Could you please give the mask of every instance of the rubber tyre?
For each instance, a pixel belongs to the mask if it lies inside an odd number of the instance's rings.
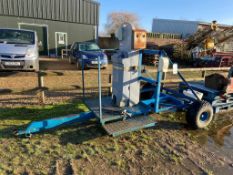
[[[70,64],[74,64],[71,57],[69,55],[69,62]]]
[[[200,101],[202,102],[196,101],[198,102],[195,102],[191,105],[186,114],[186,120],[188,124],[189,125],[194,129],[203,129],[207,127],[211,122],[213,119],[213,109],[211,105],[206,101]]]
[[[78,60],[77,59],[76,66],[78,70],[82,70],[81,64],[80,64]]]

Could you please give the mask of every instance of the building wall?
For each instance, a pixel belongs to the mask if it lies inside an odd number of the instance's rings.
[[[9,16],[13,16],[40,19],[58,21],[78,23],[97,25],[99,22],[99,3],[89,0],[0,0],[0,15]]]
[[[154,19],[153,21],[152,28],[152,32],[155,33],[162,33],[177,34],[182,35],[182,38],[186,38],[190,36],[196,32],[197,31],[199,22],[195,21],[176,20],[165,19]]]
[[[48,49],[47,54],[53,55],[55,54],[60,55],[60,49],[69,47],[73,42],[78,41],[88,41],[96,39],[98,30],[99,18],[99,3],[91,0],[0,0],[0,28],[20,28],[20,24],[25,26],[21,28],[31,29],[32,28],[36,30],[38,29],[38,34],[40,38],[45,33],[47,33],[46,39],[43,39],[43,42],[47,40],[47,43],[43,43]],[[67,40],[67,45],[57,43],[55,39],[59,38],[64,35]],[[60,34],[55,37],[55,32],[60,32]]]
[[[48,47],[49,55],[53,55],[56,54],[56,49],[55,32],[62,32],[67,33],[68,44],[68,48],[73,42],[79,41],[77,42],[94,40],[96,35],[96,27],[92,25],[79,24],[73,23],[62,22],[58,21],[45,20],[26,18],[18,18],[14,17],[0,16],[0,28],[19,28],[21,23],[22,24],[34,25],[38,26],[39,25],[46,26],[48,31]],[[60,55],[60,53],[57,54]]]

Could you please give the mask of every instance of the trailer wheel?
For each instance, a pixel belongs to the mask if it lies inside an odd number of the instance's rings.
[[[201,129],[205,128],[210,124],[213,119],[213,109],[211,105],[206,101],[200,101],[202,102],[197,101],[192,104],[186,114],[186,120],[187,122],[192,128],[197,129]]]

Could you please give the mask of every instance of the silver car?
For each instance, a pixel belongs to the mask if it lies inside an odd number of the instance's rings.
[[[0,70],[24,70],[35,71],[39,71],[39,54],[38,41],[36,32],[28,30],[10,29],[0,29]]]

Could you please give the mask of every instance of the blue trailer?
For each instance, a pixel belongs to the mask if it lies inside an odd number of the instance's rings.
[[[81,123],[96,118],[103,128],[109,135],[116,136],[129,132],[138,130],[144,128],[154,127],[157,123],[155,117],[151,117],[150,114],[159,114],[163,112],[174,112],[178,110],[186,111],[186,118],[189,125],[196,129],[206,128],[210,124],[213,119],[214,113],[220,112],[223,108],[228,110],[233,107],[233,98],[232,94],[228,94],[227,99],[223,102],[222,95],[218,92],[204,87],[203,83],[196,84],[187,82],[178,70],[176,66],[174,66],[174,72],[182,81],[178,89],[174,89],[166,87],[163,82],[165,73],[167,72],[170,65],[174,65],[167,55],[164,51],[143,49],[135,50],[132,49],[132,36],[138,39],[139,33],[135,33],[131,25],[127,24],[122,27],[120,37],[123,38],[121,42],[121,48],[115,59],[113,62],[113,92],[112,96],[102,97],[101,90],[101,70],[100,59],[99,57],[98,72],[99,98],[95,99],[84,99],[84,101],[90,110],[90,112],[83,113],[76,115],[68,116],[40,121],[33,122],[25,129],[19,131],[15,134],[29,136],[32,134],[76,122]],[[144,75],[146,71],[142,66],[142,57],[143,53],[151,55],[157,55],[159,60],[159,64],[157,68],[157,74],[155,79]],[[184,94],[184,90],[188,90],[191,94],[191,95]],[[85,82],[84,71],[82,71],[83,75],[83,88]],[[147,84],[144,88],[140,88],[140,84]],[[203,93],[204,97],[199,97],[198,92]],[[140,35],[144,40],[144,36],[140,30]],[[147,94],[147,98],[143,98],[142,94]],[[85,98],[85,89],[83,89],[83,94]]]

